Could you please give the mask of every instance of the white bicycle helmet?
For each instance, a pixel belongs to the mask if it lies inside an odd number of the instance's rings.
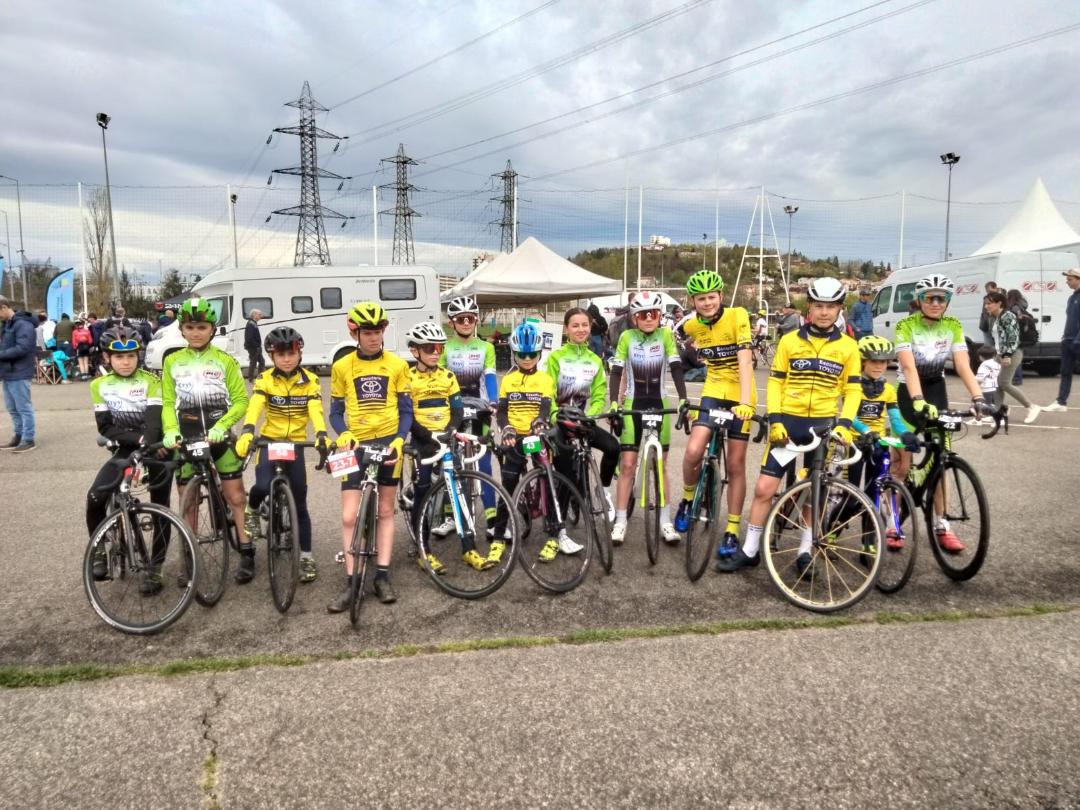
[[[425,321],[415,325],[407,331],[406,336],[409,346],[427,344],[445,344],[447,341],[447,337],[441,326],[433,322]]]
[[[646,311],[657,310],[663,312],[663,303],[658,293],[647,290],[638,293],[634,301],[630,306],[630,312],[636,314]]]
[[[931,274],[917,281],[915,288],[915,294],[920,297],[924,294],[929,292],[938,291],[943,292],[951,298],[955,290],[954,285],[951,279],[941,274]]]
[[[808,288],[807,297],[809,301],[829,303],[842,303],[846,296],[846,287],[836,279],[831,277],[823,277],[814,280]]]
[[[477,303],[474,298],[467,296],[453,298],[447,305],[447,317],[451,319],[459,315],[466,314],[479,315],[479,309]]]

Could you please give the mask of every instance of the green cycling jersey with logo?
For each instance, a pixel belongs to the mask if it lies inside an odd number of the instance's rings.
[[[162,388],[162,421],[165,432],[178,430],[187,437],[201,436],[214,425],[226,431],[243,417],[248,403],[248,394],[238,362],[225,352],[211,345],[199,352],[188,347],[166,357],[163,365]]]
[[[946,361],[955,353],[967,353],[961,322],[954,317],[946,316],[935,322],[925,319],[921,313],[915,313],[897,322],[895,346],[897,353],[906,350],[912,352],[919,379],[925,381],[943,378]],[[905,383],[904,367],[900,366],[897,378],[898,383]]]

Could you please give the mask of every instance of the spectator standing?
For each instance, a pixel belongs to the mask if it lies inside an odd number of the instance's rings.
[[[59,322],[55,325],[54,336],[57,348],[62,350],[70,357],[74,357],[73,343],[72,338],[75,325],[68,313],[62,313]]]
[[[102,331],[112,329],[119,326],[132,327],[130,320],[126,316],[126,311],[122,306],[118,306],[113,309],[111,317],[107,319]]]
[[[5,405],[13,423],[14,435],[11,441],[0,449],[7,449],[20,453],[35,450],[35,417],[31,397],[32,380],[35,372],[36,340],[35,333],[36,325],[34,316],[28,312],[17,312],[9,299],[0,295],[0,380],[3,384]]]
[[[73,331],[72,342],[74,347],[79,369],[79,379],[84,381],[90,379],[91,375],[89,370],[90,358],[93,342],[92,332],[85,321],[78,320]]]
[[[608,329],[608,323],[601,313],[595,302],[591,302],[587,310],[587,314],[590,321],[590,328],[589,347],[593,353],[600,357],[603,357],[603,341]]]
[[[976,374],[976,378],[984,395],[984,399],[995,408],[1002,403],[998,390],[1001,364],[996,358],[996,353],[992,345],[984,344],[979,348],[978,353],[981,361]],[[976,415],[966,422],[970,425],[993,424],[994,420],[990,417],[982,417]]]
[[[1018,320],[1018,325],[1021,318],[1026,317],[1030,318],[1032,317],[1028,310],[1028,304],[1026,298],[1016,289],[1011,289],[1006,292],[1006,308],[1015,315]],[[1012,384],[1018,386],[1023,385],[1023,371],[1022,366],[1016,366],[1013,373]]]
[[[852,306],[850,314],[850,323],[854,333],[854,338],[858,340],[865,336],[872,335],[874,329],[872,308],[870,303],[871,293],[870,289],[861,289],[859,293],[859,300]]]
[[[1070,393],[1075,364],[1080,357],[1080,268],[1072,268],[1064,273],[1068,287],[1074,292],[1067,300],[1064,331],[1061,341],[1061,356],[1059,393],[1055,401],[1044,409],[1048,411],[1065,411]]]
[[[777,324],[777,340],[787,333],[795,331],[801,327],[801,317],[792,304],[789,302],[783,305],[782,312]]]
[[[168,326],[175,321],[175,311],[171,308],[166,308],[162,314],[157,318],[157,326],[155,331]]]
[[[1004,404],[1004,394],[1010,394],[1023,405],[1028,408],[1028,414],[1023,421],[1027,424],[1032,423],[1038,416],[1041,408],[1031,403],[1019,388],[1012,384],[1012,367],[1023,363],[1023,350],[1020,345],[1018,321],[1015,315],[1006,308],[1006,295],[998,290],[985,295],[984,306],[995,321],[993,329],[994,345],[1002,370],[998,390],[1002,392],[1001,400]]]
[[[617,346],[622,333],[628,329],[633,327],[633,323],[630,318],[630,306],[634,301],[637,295],[636,290],[629,293],[627,306],[616,309],[616,317],[611,320],[608,330],[609,345],[613,347]]]
[[[991,317],[985,307],[984,307],[980,316],[979,328],[983,338],[983,344],[989,346],[993,347],[993,340],[992,329],[993,325]],[[998,285],[993,281],[989,281],[984,285],[985,293],[988,294],[998,290]]]
[[[55,347],[50,342],[54,340],[56,323],[49,318],[45,310],[39,310],[38,319],[41,326],[41,337],[44,348],[51,349]]]
[[[262,341],[258,325],[259,321],[263,319],[263,313],[258,309],[252,309],[245,327],[244,347],[248,354],[249,359],[248,370],[248,381],[254,383],[255,377],[264,371],[266,367],[262,346]]]

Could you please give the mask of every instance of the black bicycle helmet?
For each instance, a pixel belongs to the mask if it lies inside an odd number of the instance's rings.
[[[290,349],[298,351],[302,349],[304,345],[303,338],[300,333],[290,326],[283,325],[274,328],[267,335],[264,340],[264,346],[266,351],[270,353],[279,348]]]
[[[132,327],[124,325],[117,325],[105,331],[100,337],[99,344],[102,351],[114,353],[139,351],[142,347],[142,341],[139,332]]]

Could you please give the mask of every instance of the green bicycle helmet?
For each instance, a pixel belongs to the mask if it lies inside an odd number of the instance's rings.
[[[207,300],[199,297],[194,297],[184,301],[180,308],[178,317],[181,323],[188,322],[204,322],[216,324],[217,318],[217,313]]]
[[[384,327],[390,322],[385,309],[375,302],[363,301],[355,304],[351,309],[348,315],[348,321],[350,325],[350,330],[357,328],[377,328]]]
[[[862,338],[858,341],[858,347],[862,358],[866,360],[891,360],[895,359],[895,352],[893,343],[886,338],[872,335],[869,335]]]
[[[692,296],[710,292],[722,292],[724,288],[724,283],[722,278],[717,272],[710,270],[702,270],[694,273],[687,279],[686,288],[688,294]]]

